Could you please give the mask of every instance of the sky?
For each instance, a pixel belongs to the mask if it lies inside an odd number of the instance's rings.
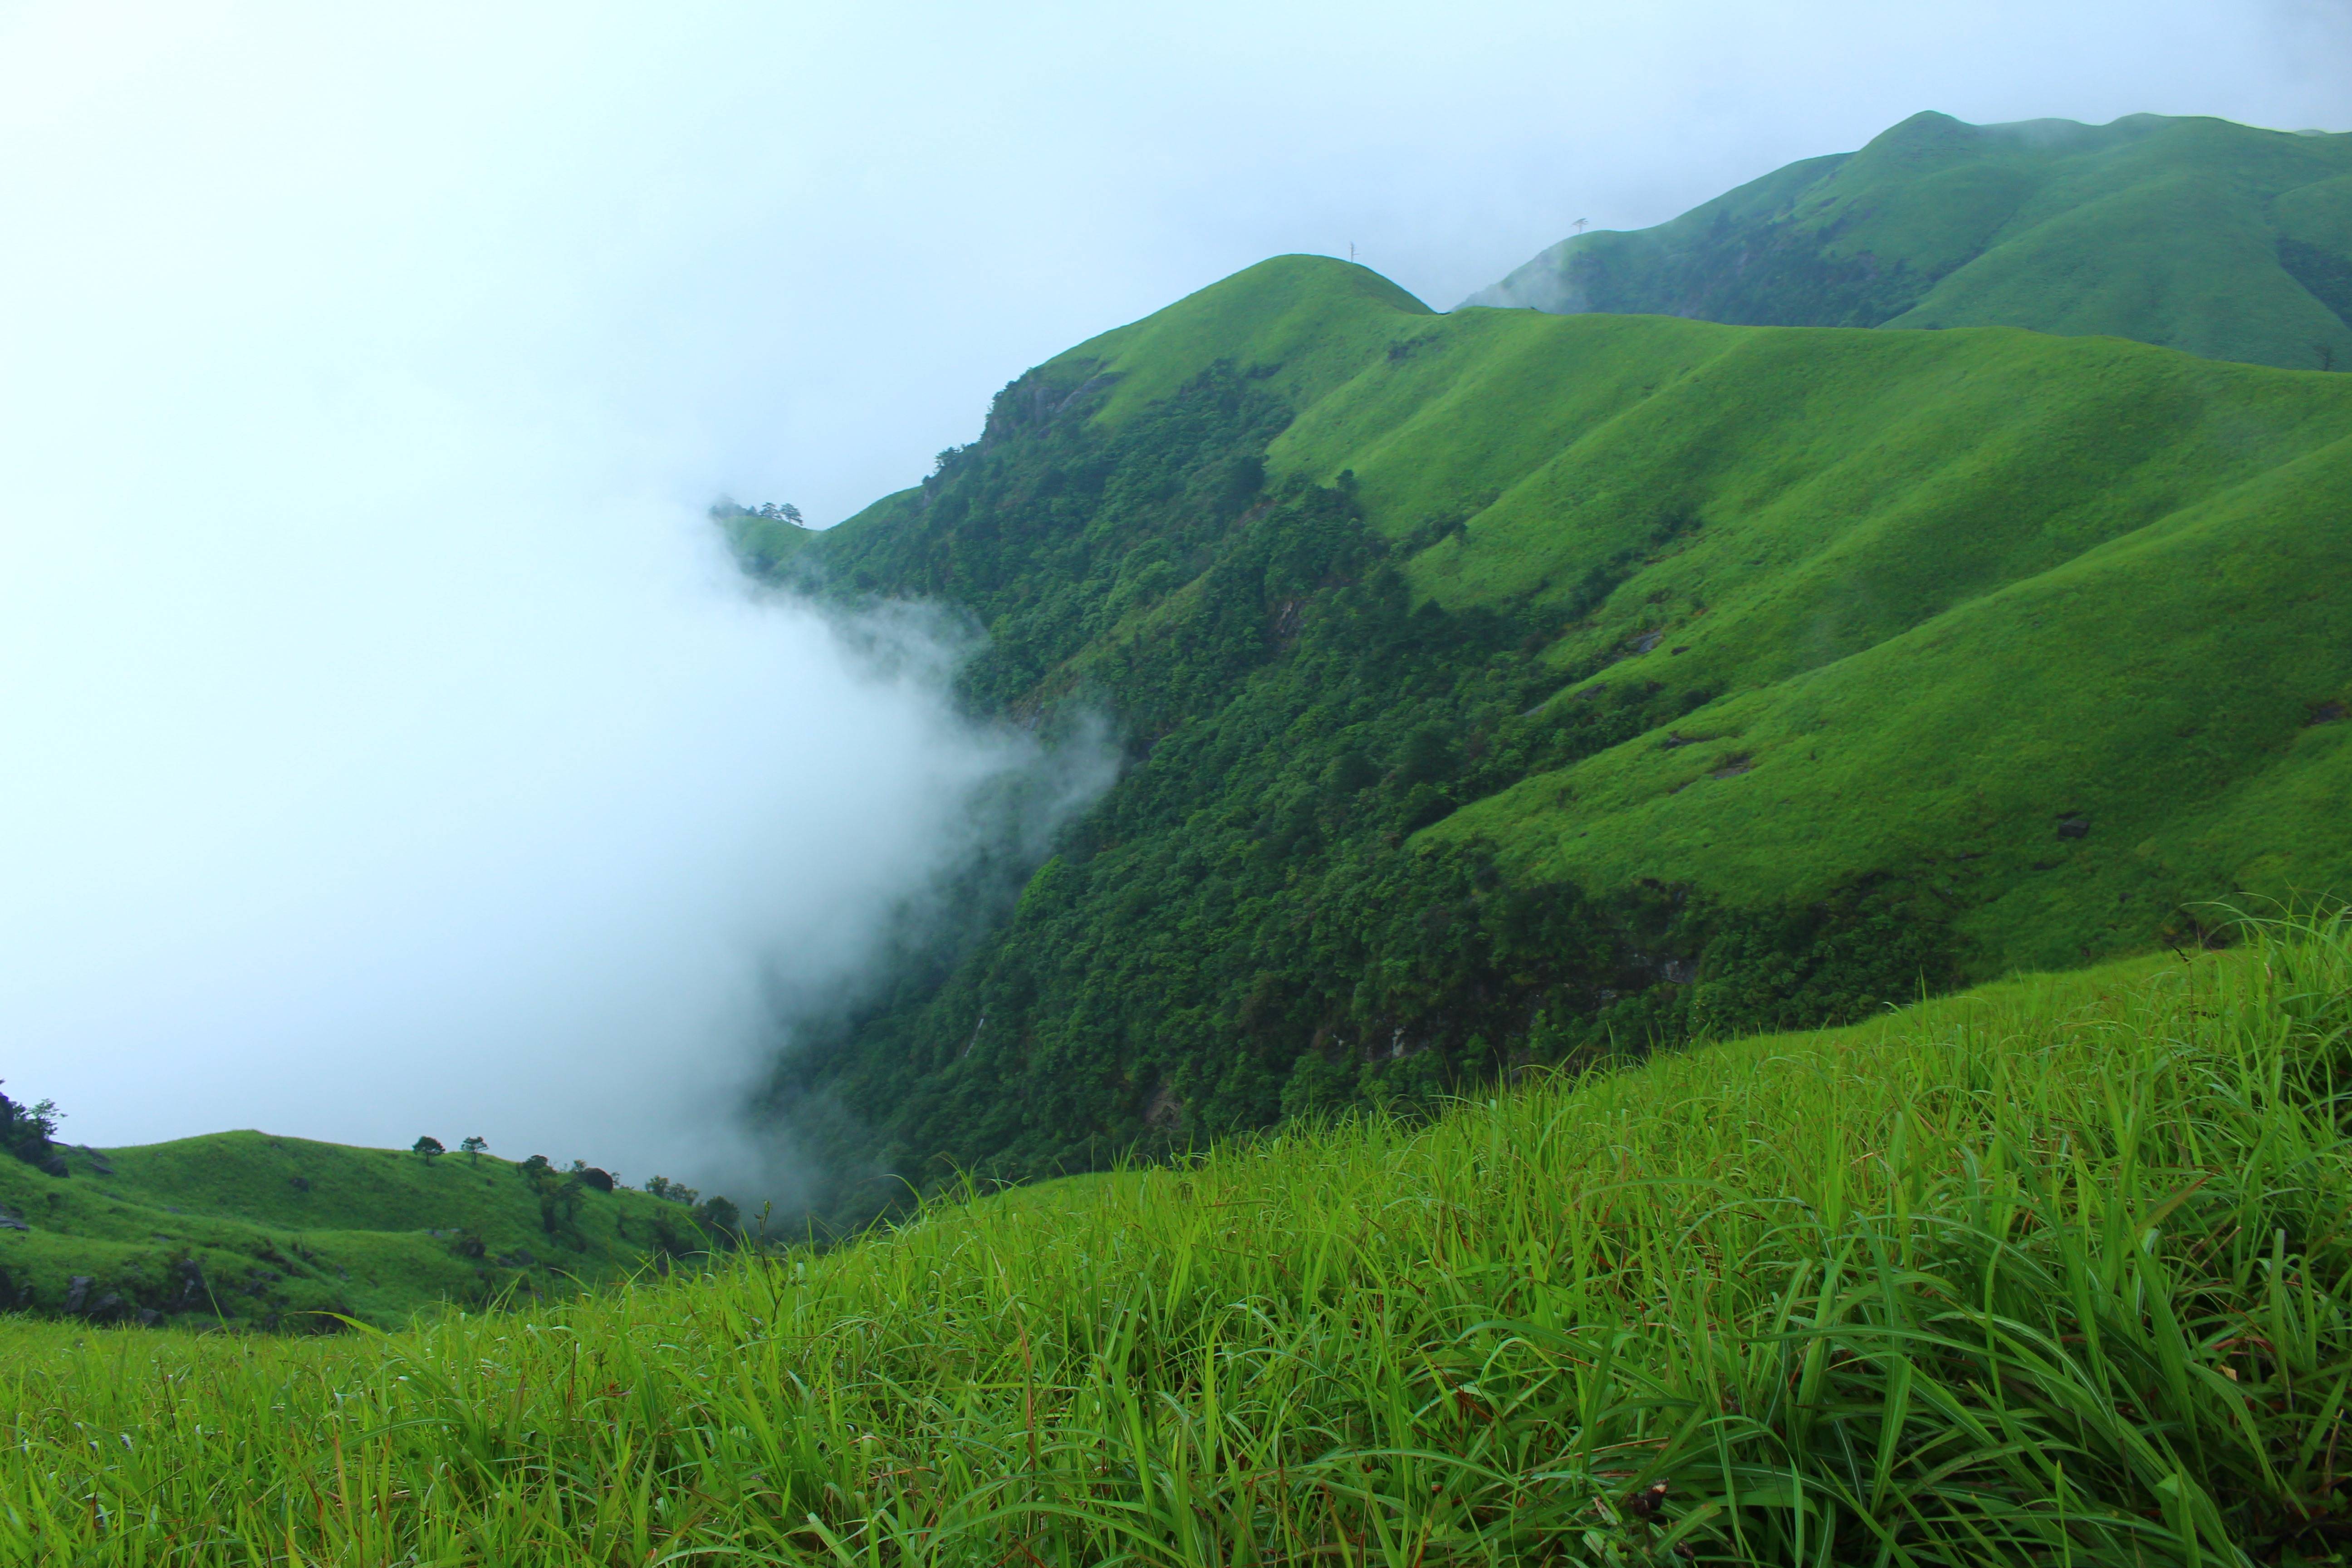
[[[762,998],[855,982],[896,918],[996,834],[1042,835],[1108,777],[1098,741],[1055,748],[958,716],[945,687],[967,636],[944,614],[853,627],[740,583],[703,517],[715,496],[794,502],[823,525],[921,477],[938,449],[974,436],[990,394],[1031,364],[1274,253],[1351,254],[1444,308],[1587,221],[1641,227],[1796,158],[1848,149],[1922,108],[1973,120],[2207,113],[2283,129],[2352,129],[2352,6],[2345,0],[1581,5],[314,5],[0,3],[0,1078],[12,1096],[58,1100],[72,1140],[113,1145],[239,1126],[375,1145],[482,1133],[496,1150],[756,1185],[790,1163],[730,1111],[784,1039]],[[1036,784],[1017,825],[974,816],[1007,779]]]

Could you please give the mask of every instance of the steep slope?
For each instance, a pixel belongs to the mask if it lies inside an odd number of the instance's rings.
[[[336,1313],[389,1326],[439,1300],[474,1304],[558,1295],[709,1245],[687,1209],[647,1194],[546,1176],[534,1184],[526,1167],[485,1155],[424,1156],[240,1131],[114,1150],[66,1149],[64,1178],[15,1160],[0,1159],[0,1309],[110,1321],[159,1321],[332,1331]]]
[[[1647,231],[1587,233],[1554,246],[1465,304],[1547,310],[1670,314],[1731,323],[1913,328],[2010,324],[2054,333],[2123,336],[2215,358],[2298,368],[2352,370],[2352,135],[2284,134],[2213,120],[2135,116],[2098,128],[2056,120],[1979,127],[1926,112],[1888,131],[1859,152],[1796,163]]]
[[[992,634],[965,681],[975,702],[1048,726],[1091,707],[1122,726],[1131,765],[989,937],[907,978],[869,1014],[816,1026],[777,1098],[845,1105],[877,1131],[869,1152],[920,1185],[947,1156],[1016,1174],[1090,1164],[1139,1140],[1181,1142],[1329,1105],[1433,1094],[1514,1064],[1687,1031],[1851,1018],[1921,988],[2196,938],[2191,900],[2352,889],[2352,379],[2206,361],[2139,344],[1986,328],[1923,334],[1738,327],[1652,317],[1429,310],[1358,268],[1297,257],[1267,263],[1039,367],[1000,394],[982,437],[927,480],[823,536],[799,560],[836,593],[927,595],[967,606]]]

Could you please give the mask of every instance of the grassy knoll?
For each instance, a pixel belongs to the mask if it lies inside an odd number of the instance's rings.
[[[2135,115],[2098,128],[2058,120],[1979,127],[1926,112],[1889,130],[1859,152],[1796,163],[1647,231],[1586,233],[1555,246],[1465,303],[1551,310],[1667,314],[1747,324],[1927,328],[2004,324],[2058,333],[2124,336],[2209,356],[2304,369],[2352,371],[2352,135],[2287,134],[2210,119]]]
[[[1029,722],[1092,709],[1117,726],[1129,767],[984,938],[890,991],[869,1016],[813,1024],[779,1103],[836,1094],[877,1135],[838,1163],[873,1158],[921,1185],[950,1159],[1009,1175],[1084,1169],[1138,1142],[1216,1138],[1307,1111],[1446,1093],[1525,1061],[1562,1061],[1616,1038],[1804,1026],[2016,969],[2062,969],[2196,938],[2189,905],[2352,889],[2352,376],[2221,363],[2130,342],[1992,328],[1900,333],[1478,309],[1437,315],[1357,267],[1284,257],[1072,350],[1006,387],[981,435],[924,483],[824,533],[794,561],[840,593],[930,597],[969,609],[991,636],[964,679],[975,706]]]
[[[21,1224],[0,1227],[0,1305],[106,1321],[163,1321],[331,1332],[340,1315],[390,1325],[435,1302],[551,1296],[645,1267],[652,1258],[704,1246],[686,1210],[635,1190],[604,1191],[551,1173],[535,1186],[513,1162],[457,1153],[437,1158],[239,1131],[113,1150],[64,1149],[68,1175],[58,1178],[16,1160],[0,1160],[0,1213]]]
[[[2330,1559],[2351,1531],[2338,1436],[2352,1371],[2352,1175],[2342,1096],[2352,1060],[2352,932],[2340,924],[2193,963],[2146,960],[1995,985],[1835,1032],[1747,1039],[1568,1081],[1536,1080],[1419,1123],[1360,1120],[1240,1143],[1189,1163],[934,1205],[899,1227],[828,1254],[764,1258],[526,1316],[455,1316],[409,1332],[310,1342],[7,1325],[0,1555],[52,1563],[2242,1563]]]
[[[719,524],[744,568],[755,575],[777,573],[818,535],[816,531],[802,525],[796,508],[790,509],[790,516],[773,503],[757,510],[724,500],[710,508],[711,520]]]

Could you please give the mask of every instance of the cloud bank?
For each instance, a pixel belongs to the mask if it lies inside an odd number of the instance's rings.
[[[581,486],[567,446],[531,449],[392,397],[347,404],[325,419],[278,409],[248,487],[53,496],[31,516],[43,566],[0,587],[0,691],[12,757],[0,840],[9,869],[0,899],[0,1007],[15,1087],[60,1100],[78,1140],[121,1143],[236,1125],[375,1145],[482,1133],[493,1146],[698,1180],[742,1164],[730,1116],[772,1047],[774,991],[834,989],[860,970],[903,907],[971,857],[1050,820],[1100,781],[1020,734],[959,718],[945,687],[958,650],[917,617],[830,620],[805,604],[750,594],[691,508]],[[1012,823],[983,815],[987,800],[1024,783],[1033,806]],[[71,585],[71,617],[36,599]]]
[[[601,178],[540,142],[522,103],[479,150],[428,102],[392,105],[362,58],[278,98],[201,83],[172,47],[221,52],[211,35],[54,58],[90,72],[78,95],[31,83],[0,132],[0,192],[19,238],[0,266],[0,500],[7,534],[0,587],[0,1070],[14,1093],[58,1099],[75,1141],[121,1144],[236,1126],[374,1145],[483,1134],[495,1149],[701,1181],[752,1158],[733,1115],[775,1047],[777,990],[837,991],[909,906],[971,857],[1041,829],[1102,781],[1092,762],[958,716],[946,688],[960,649],[935,622],[901,612],[844,621],[743,583],[703,512],[717,486],[689,418],[667,408],[638,311],[663,301],[635,241],[611,242],[569,194]],[[1017,819],[989,804],[1025,783]]]

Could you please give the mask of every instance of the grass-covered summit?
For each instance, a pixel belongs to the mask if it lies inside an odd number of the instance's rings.
[[[871,1135],[859,1151],[922,1186],[955,1159],[1016,1174],[1086,1166],[1139,1141],[1185,1143],[1331,1106],[1424,1097],[1525,1063],[1683,1034],[1846,1018],[1927,988],[2198,940],[2197,900],[2352,889],[2352,377],[2219,363],[2125,341],[1980,328],[1930,333],[1739,327],[1654,317],[1431,310],[1372,273],[1324,258],[1286,258],[1253,268],[1023,375],[936,475],[807,544],[795,564],[842,595],[917,595],[965,606],[992,638],[965,678],[976,705],[1049,726],[1076,709],[1109,713],[1126,744],[1127,772],[981,940],[908,971],[865,1014],[810,1024],[779,1101],[845,1106]]]
[[[1548,310],[1669,314],[1732,323],[1910,328],[2012,325],[2054,333],[2118,335],[2212,357],[2289,367],[2352,370],[2352,135],[2277,133],[2211,119],[2137,115],[2097,128],[2061,120],[1974,127],[1939,113],[1922,113],[1885,132],[1858,153],[1805,159],[1646,231],[1587,233],[1556,245],[1465,303]]]

